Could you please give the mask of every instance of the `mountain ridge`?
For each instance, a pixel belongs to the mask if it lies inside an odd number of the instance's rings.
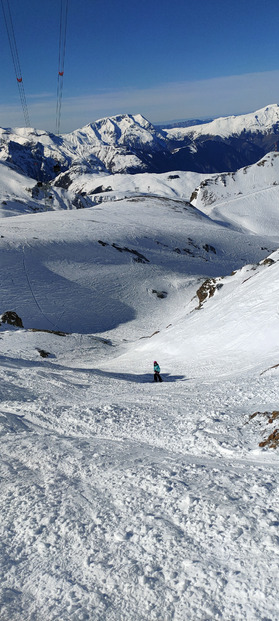
[[[177,170],[187,170],[204,173],[228,172],[256,162],[268,152],[276,147],[279,130],[279,107],[276,103],[249,115],[242,115],[235,117],[224,117],[202,125],[187,128],[161,129],[155,127],[140,114],[135,115],[125,114],[101,119],[82,128],[61,136],[32,128],[0,129],[0,160],[9,162],[17,166],[19,171],[43,182],[51,180],[58,176],[57,172],[68,174],[73,166],[87,172],[125,173],[134,174],[138,172],[169,172]]]

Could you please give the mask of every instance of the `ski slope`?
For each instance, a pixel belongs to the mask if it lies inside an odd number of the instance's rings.
[[[1,314],[13,309],[22,319],[24,328],[0,325],[1,423],[1,544],[0,621],[138,621],[277,620],[279,616],[278,591],[278,450],[260,444],[276,431],[278,403],[278,234],[268,230],[269,211],[261,211],[261,234],[225,221],[220,223],[178,196],[161,196],[121,196],[88,208],[3,217],[0,221]],[[164,382],[159,385],[152,382],[153,359],[159,360]],[[215,292],[201,300],[196,293],[208,278]]]

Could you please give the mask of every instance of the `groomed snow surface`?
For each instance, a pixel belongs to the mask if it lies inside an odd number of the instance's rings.
[[[147,196],[113,201],[89,209],[42,213],[4,218],[0,222],[1,311],[16,310],[25,327],[16,329],[3,322],[0,328],[1,516],[0,621],[278,621],[279,500],[278,493],[278,450],[260,444],[275,430],[278,405],[279,358],[278,313],[279,254],[277,234],[253,234],[253,211],[251,202],[243,231],[227,222],[218,223],[182,200]],[[196,293],[206,279],[210,279],[215,294],[203,300]],[[163,384],[153,383],[152,371],[155,358],[161,366]],[[268,216],[268,209],[262,216],[262,231]]]

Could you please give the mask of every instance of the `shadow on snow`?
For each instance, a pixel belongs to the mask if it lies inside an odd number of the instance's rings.
[[[141,374],[107,371],[95,368],[87,368],[89,367],[79,368],[66,366],[59,364],[53,364],[46,359],[37,361],[11,358],[8,356],[0,356],[0,363],[2,367],[16,369],[29,368],[51,370],[52,373],[64,371],[69,371],[76,374],[81,373],[86,373],[92,376],[95,376],[136,383],[160,383],[158,382],[154,382],[153,373],[147,373]],[[172,375],[169,373],[165,373],[160,375],[162,376],[162,383],[166,382],[189,381],[184,375]],[[13,386],[10,392],[26,392],[26,388],[18,388]]]
[[[95,375],[106,377],[110,378],[130,382],[139,383],[160,383],[158,382],[154,382],[153,374],[148,373],[144,374],[124,373],[105,371],[97,369],[88,370],[87,371]],[[172,375],[168,373],[164,373],[166,374],[161,374],[162,378],[162,383],[167,382],[188,381],[183,375]]]

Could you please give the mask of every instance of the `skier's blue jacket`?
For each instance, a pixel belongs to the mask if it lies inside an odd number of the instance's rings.
[[[158,363],[154,363],[154,372],[160,373],[160,365],[159,367]]]

